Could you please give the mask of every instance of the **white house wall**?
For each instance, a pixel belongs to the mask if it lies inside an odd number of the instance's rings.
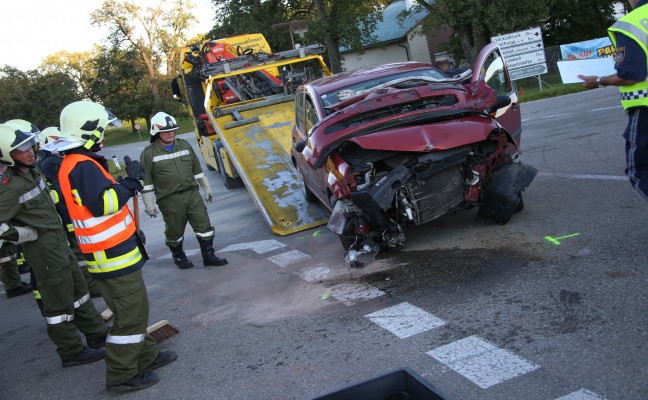
[[[428,38],[421,32],[423,28],[419,25],[411,32],[407,35],[409,44],[411,60],[421,62],[427,63],[431,63],[432,61],[430,54],[429,47]]]
[[[395,62],[408,61],[407,57],[409,50],[406,43],[403,43],[404,47],[394,44],[388,45],[384,47],[368,49],[364,53],[360,55],[357,53],[346,53],[341,55],[342,61],[342,68],[346,71],[351,71],[359,68]]]

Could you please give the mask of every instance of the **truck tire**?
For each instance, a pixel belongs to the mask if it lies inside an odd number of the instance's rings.
[[[222,178],[225,188],[230,189],[238,188],[243,186],[243,183],[240,177],[235,178],[228,176],[225,170],[223,161],[219,151],[223,144],[219,140],[214,143],[214,149],[218,170]]]

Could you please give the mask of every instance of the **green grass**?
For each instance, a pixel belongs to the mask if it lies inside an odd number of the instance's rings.
[[[131,124],[124,121],[124,125],[122,127],[116,128],[109,127],[106,132],[105,139],[105,146],[111,146],[132,143],[141,142],[150,143],[150,134],[146,127],[146,121],[144,119],[136,121],[141,127],[139,134],[133,131]],[[186,133],[194,130],[194,126],[190,118],[184,118],[176,120],[179,126],[178,133]]]
[[[520,87],[518,84],[518,96],[521,103],[536,100],[547,98],[551,98],[568,94],[580,92],[586,90],[581,83],[576,83],[572,84],[565,84],[549,87],[545,87],[540,91],[537,85],[529,87]]]

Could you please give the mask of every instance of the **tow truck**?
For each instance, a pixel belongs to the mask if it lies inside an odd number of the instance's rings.
[[[194,123],[196,138],[207,169],[219,172],[227,189],[245,186],[273,232],[279,235],[286,235],[325,224],[328,217],[327,212],[315,204],[307,201],[302,193],[290,153],[292,142],[291,130],[295,119],[295,90],[302,84],[331,74],[323,59],[324,46],[317,44],[307,45],[295,44],[293,49],[273,53],[263,34],[247,34],[188,45],[181,54],[182,69],[180,75],[171,82],[172,90],[175,99],[186,103]]]

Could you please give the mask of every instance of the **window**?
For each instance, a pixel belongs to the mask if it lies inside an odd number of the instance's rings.
[[[484,62],[483,78],[489,86],[493,88],[497,93],[497,95],[508,95],[512,90],[512,86],[504,67],[504,63],[503,59],[499,53],[499,51],[493,51],[488,56]]]
[[[318,118],[316,110],[309,96],[305,96],[305,132],[308,134],[311,128],[318,122]]]

